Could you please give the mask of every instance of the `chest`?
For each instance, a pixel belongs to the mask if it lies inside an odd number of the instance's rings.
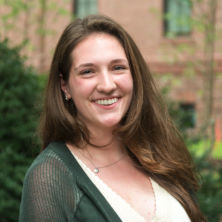
[[[106,184],[116,193],[124,200],[138,213],[146,219],[146,221],[151,221],[151,220],[155,214],[155,197],[151,181],[147,175],[143,173],[132,165],[122,163],[117,167],[113,167],[113,169],[108,169],[101,172],[99,176],[102,181]]]

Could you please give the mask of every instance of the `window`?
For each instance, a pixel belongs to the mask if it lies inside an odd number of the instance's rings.
[[[196,123],[196,117],[195,104],[191,103],[181,103],[180,105],[180,109],[182,112],[181,123],[182,121],[183,127],[184,129],[193,128],[195,127]]]
[[[185,36],[190,34],[191,32],[191,1],[189,0],[164,0],[164,35],[167,37]]]
[[[73,3],[73,12],[75,17],[82,18],[88,15],[92,14],[96,14],[97,12],[97,0],[74,0]]]

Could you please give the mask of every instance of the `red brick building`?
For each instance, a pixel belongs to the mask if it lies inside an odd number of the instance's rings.
[[[15,20],[10,21],[14,25],[12,29],[7,29],[6,25],[2,24],[1,38],[8,37],[15,43],[19,43],[25,38],[29,40],[24,51],[29,57],[28,63],[33,65],[41,71],[47,71],[49,66],[53,51],[57,41],[64,28],[73,18],[96,13],[107,15],[111,17],[122,25],[131,35],[137,44],[150,67],[151,71],[157,78],[160,85],[168,85],[173,86],[170,95],[181,103],[181,108],[192,111],[192,115],[191,125],[198,127],[202,121],[206,108],[204,99],[208,80],[206,76],[210,71],[206,71],[210,65],[210,49],[214,50],[213,57],[215,65],[213,104],[213,120],[217,122],[217,130],[222,128],[222,63],[222,38],[220,38],[222,26],[222,2],[218,0],[215,13],[215,29],[208,27],[209,31],[205,33],[204,24],[204,16],[208,11],[207,0],[203,1],[202,5],[195,4],[191,5],[189,0],[157,0],[153,1],[141,0],[45,0],[40,4],[29,1],[25,1],[30,6],[17,16]],[[206,35],[215,30],[215,47],[211,47],[210,42],[206,43]],[[9,9],[1,7],[0,14],[4,15]],[[210,17],[205,21],[209,21],[214,18]]]

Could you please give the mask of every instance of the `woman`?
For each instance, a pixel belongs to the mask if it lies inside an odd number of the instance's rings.
[[[180,136],[169,118],[155,86],[146,64],[135,43],[122,27],[109,18],[97,15],[75,20],[65,29],[58,43],[53,59],[46,93],[45,104],[42,120],[42,137],[44,149],[32,164],[25,177],[20,213],[20,221],[131,221],[135,222],[154,221],[176,222],[199,221],[205,221],[193,197],[198,187],[191,158]]]

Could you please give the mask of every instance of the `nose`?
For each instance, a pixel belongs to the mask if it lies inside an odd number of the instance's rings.
[[[109,93],[113,92],[116,88],[117,87],[113,76],[112,75],[112,74],[107,71],[105,71],[98,76],[99,81],[98,79],[97,89],[99,92],[108,93]]]

